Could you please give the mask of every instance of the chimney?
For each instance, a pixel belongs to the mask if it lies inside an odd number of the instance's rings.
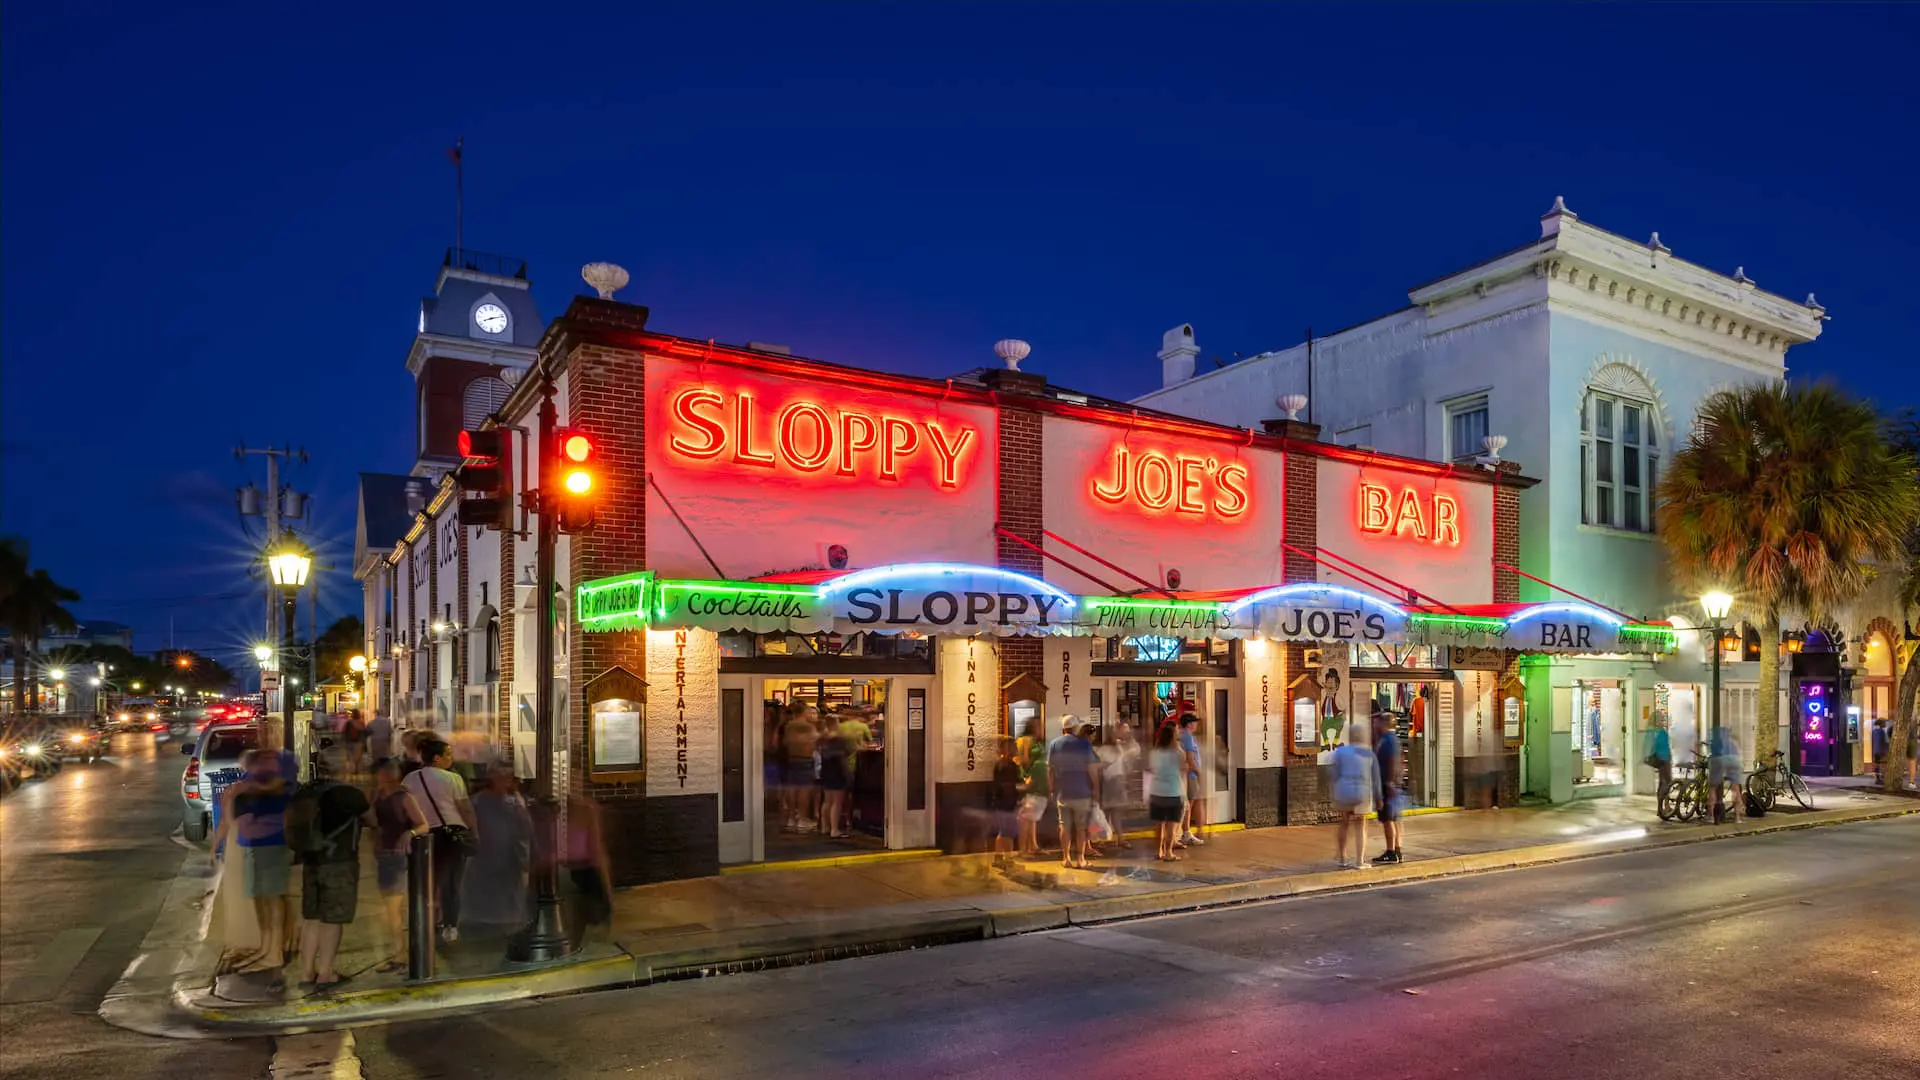
[[[1167,331],[1163,336],[1163,347],[1159,354],[1162,365],[1163,388],[1173,386],[1192,378],[1195,370],[1195,359],[1199,350],[1194,343],[1194,331],[1189,323]]]
[[[418,478],[409,478],[405,485],[407,511],[410,516],[419,514],[424,510],[428,500],[429,492],[426,482]]]

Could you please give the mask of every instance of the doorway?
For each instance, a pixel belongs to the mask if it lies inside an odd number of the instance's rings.
[[[720,856],[723,864],[828,858],[929,844],[932,832],[926,746],[929,679],[858,675],[795,675],[722,675],[721,680],[721,743]]]
[[[1619,680],[1575,680],[1573,699],[1573,780],[1575,797],[1597,797],[1624,793],[1627,744],[1625,698]]]
[[[1230,684],[1220,680],[1119,680],[1104,688],[1095,687],[1091,700],[1094,720],[1099,723],[1110,699],[1112,706],[1096,737],[1103,744],[1117,739],[1116,726],[1128,726],[1140,747],[1151,747],[1155,729],[1175,714],[1179,701],[1190,701],[1199,720],[1195,736],[1199,745],[1205,820],[1210,823],[1229,822],[1235,817],[1231,735],[1234,724]]]

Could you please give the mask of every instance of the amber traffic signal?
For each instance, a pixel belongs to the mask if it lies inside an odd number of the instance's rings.
[[[581,532],[592,526],[600,492],[597,450],[592,437],[579,429],[561,428],[554,431],[554,455],[559,477],[554,502],[557,507],[556,523],[562,532]]]

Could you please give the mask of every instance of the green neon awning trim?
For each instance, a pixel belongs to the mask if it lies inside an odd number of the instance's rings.
[[[1137,597],[1085,597],[1081,602],[1086,607],[1136,607],[1158,609],[1218,611],[1225,607],[1224,603],[1213,601],[1157,600]]]
[[[1497,631],[1505,630],[1507,620],[1495,617],[1418,613],[1410,613],[1409,621],[1420,623],[1435,623],[1443,625],[1482,628]]]

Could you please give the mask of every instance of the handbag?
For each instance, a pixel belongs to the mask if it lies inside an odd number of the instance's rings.
[[[421,786],[439,824],[431,828],[430,832],[456,845],[464,852],[469,854],[476,850],[478,845],[477,838],[473,831],[463,823],[449,823],[437,805],[437,798],[428,782],[423,778]]]

